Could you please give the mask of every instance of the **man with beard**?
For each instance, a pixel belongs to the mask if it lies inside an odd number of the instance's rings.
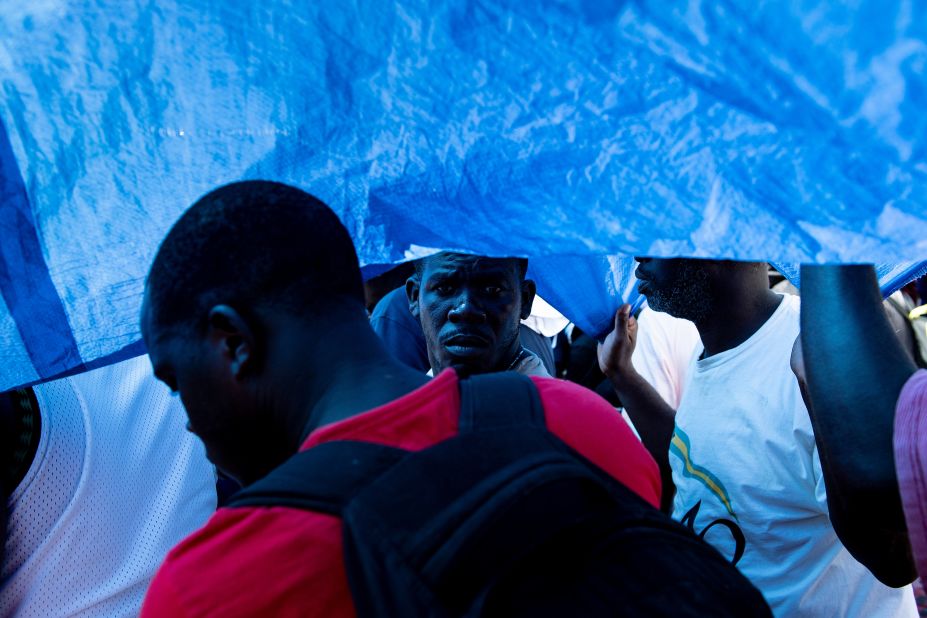
[[[638,258],[639,287],[653,309],[695,322],[703,346],[677,410],[671,409],[634,369],[630,361],[638,328],[626,304],[616,314],[616,327],[599,350],[600,365],[614,386],[650,452],[676,487],[672,513],[733,561],[763,593],[777,615],[916,616],[911,588],[895,590],[880,583],[840,542],[829,519],[825,487],[814,435],[798,384],[790,368],[791,349],[799,331],[799,299],[770,291],[765,263],[677,259]]]

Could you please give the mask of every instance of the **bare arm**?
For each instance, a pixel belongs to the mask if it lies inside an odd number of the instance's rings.
[[[675,491],[669,460],[669,449],[675,425],[675,412],[658,393],[633,367],[631,359],[636,343],[638,325],[636,319],[630,316],[630,305],[624,304],[616,313],[614,329],[598,347],[598,359],[601,370],[609,379],[615,391],[641,437],[642,442],[659,466],[663,488],[661,506],[664,511],[669,512]]]
[[[885,314],[874,269],[867,265],[802,266],[801,352],[806,380],[803,384],[823,470],[831,521],[840,539],[854,557],[866,566],[883,583],[897,587],[911,582],[916,576],[910,551],[894,465],[892,441],[895,405],[901,389],[916,368],[897,340]]]

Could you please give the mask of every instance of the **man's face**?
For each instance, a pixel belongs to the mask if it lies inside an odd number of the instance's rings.
[[[635,274],[639,281],[639,291],[647,297],[648,304],[652,309],[695,322],[699,322],[707,316],[711,306],[711,281],[706,267],[708,262],[704,260],[679,258],[669,259],[635,257],[638,264]]]
[[[204,442],[208,458],[221,470],[236,479],[246,478],[248,453],[253,452],[253,445],[249,445],[247,423],[243,423],[243,399],[235,381],[229,373],[227,365],[205,338],[192,333],[158,327],[152,316],[152,309],[146,295],[142,311],[142,333],[155,376],[180,397],[188,416],[187,428]]]
[[[517,260],[488,258],[454,253],[442,253],[426,259],[420,282],[414,276],[407,285],[412,312],[421,319],[431,364],[436,374],[448,366],[465,375],[505,370],[520,351],[519,322],[529,314],[534,295],[533,283],[521,280]]]

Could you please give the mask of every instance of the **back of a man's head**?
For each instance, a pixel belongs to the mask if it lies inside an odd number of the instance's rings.
[[[345,301],[356,302],[363,308],[364,295],[357,257],[350,236],[336,215],[322,202],[305,192],[280,183],[265,181],[244,181],[223,186],[202,197],[177,221],[161,245],[150,272],[147,285],[154,321],[161,326],[183,326],[196,328],[202,325],[210,308],[218,304],[228,304],[240,310],[272,304],[298,315],[312,315]]]

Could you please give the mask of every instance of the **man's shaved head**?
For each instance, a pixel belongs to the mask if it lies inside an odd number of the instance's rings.
[[[360,333],[366,324],[360,271],[351,238],[339,219],[327,206],[303,191],[277,183],[253,181],[226,185],[204,196],[177,221],[161,245],[148,278],[141,319],[142,331],[155,376],[179,394],[190,420],[188,427],[204,441],[208,457],[220,468],[246,485],[264,475],[294,452],[307,416],[293,414],[292,392],[312,381],[301,358],[321,351],[313,349],[321,325],[353,321]]]
[[[296,313],[311,313],[336,300],[347,299],[364,303],[364,295],[358,262],[351,238],[335,214],[316,198],[294,187],[268,181],[249,181],[230,184],[215,190],[200,199],[177,221],[160,247],[147,281],[150,308],[157,323],[167,326],[195,326],[205,320],[205,312],[214,305],[226,303],[241,310],[256,304],[273,303],[289,308]]]

